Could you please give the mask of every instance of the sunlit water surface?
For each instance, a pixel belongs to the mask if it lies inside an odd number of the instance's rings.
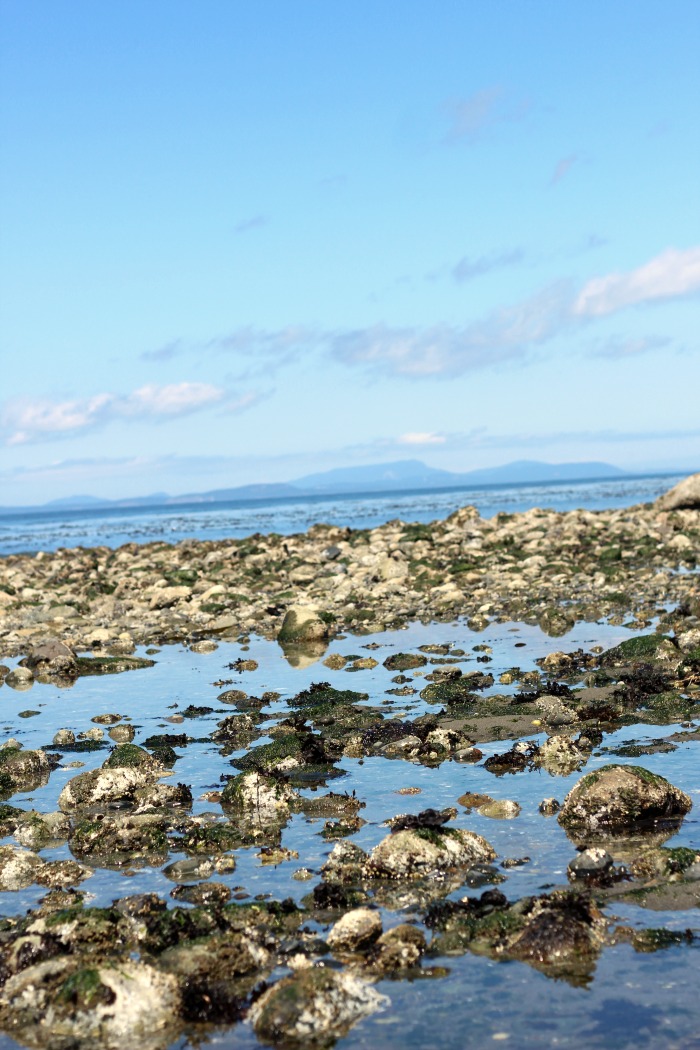
[[[381,663],[393,652],[414,650],[418,645],[450,642],[466,651],[463,670],[489,669],[497,679],[491,693],[509,691],[497,682],[499,673],[514,666],[533,671],[535,659],[552,651],[615,645],[632,632],[606,623],[579,624],[563,638],[550,639],[534,626],[494,623],[477,634],[460,622],[446,625],[412,625],[404,630],[334,641],[327,652],[375,656],[380,665],[360,672],[332,671],[318,663],[303,669],[291,667],[277,644],[253,637],[245,649],[238,643],[222,643],[214,653],[198,654],[176,646],[161,649],[153,668],[110,676],[82,678],[69,690],[36,683],[29,691],[0,690],[3,735],[16,737],[26,748],[49,746],[56,730],[63,727],[79,732],[92,728],[91,717],[108,712],[122,714],[136,729],[135,744],[157,732],[184,733],[201,740],[179,750],[174,776],[192,787],[195,814],[220,808],[199,798],[206,791],[221,787],[221,776],[237,772],[208,738],[220,720],[236,710],[217,701],[223,679],[255,696],[272,689],[282,696],[266,710],[275,722],[287,712],[285,700],[316,680],[368,693],[370,705],[384,704],[387,715],[411,717],[435,708],[418,697],[388,697],[392,674]],[[543,976],[524,964],[495,962],[472,955],[430,961],[450,971],[438,979],[380,981],[378,987],[391,1001],[390,1008],[358,1024],[338,1045],[345,1050],[362,1047],[433,1047],[448,1050],[504,1043],[512,1047],[689,1047],[698,1045],[698,951],[693,945],[644,955],[622,946],[603,951],[588,987],[577,987]],[[581,774],[554,778],[543,770],[496,777],[479,765],[446,762],[432,768],[397,759],[340,760],[345,774],[320,790],[354,791],[367,805],[360,815],[368,822],[352,839],[367,851],[388,833],[384,822],[398,813],[450,806],[467,790],[519,801],[523,813],[515,820],[497,821],[461,810],[455,824],[482,833],[495,847],[499,859],[529,857],[529,863],[507,870],[501,887],[511,900],[566,882],[566,866],[576,851],[555,819],[538,813],[539,801],[552,795],[561,800]],[[236,871],[213,877],[253,896],[262,894],[301,901],[318,879],[318,871],[333,846],[319,835],[325,822],[295,815],[283,833],[283,845],[298,852],[300,859],[263,867],[256,848],[236,850]],[[663,775],[694,798],[695,807],[669,844],[700,848],[697,744],[681,744],[675,752],[644,756],[643,765]],[[82,887],[94,905],[105,906],[119,896],[156,891],[168,901],[173,885],[158,867],[117,871],[101,868]],[[662,926],[676,931],[699,926],[695,912],[651,912],[627,905],[607,909],[632,926]],[[610,734],[589,760],[587,771],[611,761],[605,748],[666,735],[680,727],[638,725]],[[12,804],[44,811],[56,810],[59,791],[78,770],[57,768],[44,789],[11,798]],[[0,914],[16,915],[35,905],[47,890],[34,886],[20,893],[0,893]],[[214,1047],[241,1048],[258,1045],[248,1026],[240,1025],[210,1036]],[[211,706],[213,713],[175,725],[163,720],[189,704]],[[64,756],[64,763],[80,757],[86,770],[102,765],[106,751]],[[234,673],[226,666],[241,656],[259,661],[255,672]],[[478,664],[473,646],[486,643],[493,648],[491,664]],[[68,846],[41,852],[45,860],[70,858]],[[509,741],[479,746],[486,756],[509,749]],[[291,877],[301,865],[314,871],[313,881],[301,882]],[[406,914],[383,912],[384,928],[405,920]],[[420,787],[420,795],[398,796],[401,787]],[[466,885],[454,895],[483,891]],[[409,671],[418,690],[423,676]],[[0,1048],[17,1045],[0,1035]],[[184,1039],[173,1045],[180,1050],[193,1045]],[[544,738],[533,725],[532,740]]]

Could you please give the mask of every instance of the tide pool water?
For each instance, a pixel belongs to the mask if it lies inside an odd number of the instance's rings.
[[[314,682],[327,681],[337,688],[361,691],[389,717],[410,718],[435,709],[418,696],[431,665],[406,673],[417,693],[402,698],[388,694],[395,673],[382,666],[387,656],[429,644],[449,644],[465,651],[458,665],[465,672],[488,669],[497,681],[485,696],[515,688],[498,684],[498,674],[512,667],[535,671],[535,660],[557,648],[566,651],[613,646],[633,634],[626,627],[580,623],[555,644],[536,627],[517,623],[492,624],[477,634],[460,621],[450,624],[413,624],[402,630],[333,640],[327,653],[373,656],[379,665],[359,671],[331,670],[319,663],[293,667],[276,643],[252,636],[248,644],[222,643],[213,653],[197,653],[175,645],[154,653],[155,667],[120,674],[80,678],[71,689],[36,683],[29,690],[0,689],[0,713],[3,738],[16,737],[26,748],[49,747],[57,729],[90,730],[93,716],[115,712],[134,727],[136,745],[155,733],[186,733],[192,740],[178,752],[173,778],[192,786],[193,813],[220,812],[220,807],[200,796],[222,787],[222,777],[237,773],[230,760],[210,738],[219,721],[236,710],[217,699],[223,689],[242,689],[254,697],[273,690],[281,695],[264,709],[270,727],[289,713],[286,700]],[[424,976],[410,980],[381,980],[376,988],[390,1000],[385,1010],[358,1023],[337,1045],[343,1050],[372,1047],[433,1047],[443,1050],[485,1046],[594,1048],[689,1047],[697,1045],[700,1018],[696,988],[700,959],[696,942],[652,953],[635,953],[628,944],[604,949],[587,983],[576,985],[553,979],[520,962],[500,962],[470,954],[425,960]],[[398,814],[457,806],[455,825],[477,831],[495,846],[498,887],[511,900],[567,885],[566,869],[576,850],[555,817],[544,817],[537,807],[546,796],[561,800],[582,773],[554,777],[542,769],[498,777],[479,764],[445,761],[435,767],[380,757],[339,760],[344,775],[317,789],[354,793],[366,804],[359,814],[366,822],[350,840],[368,851],[388,834],[386,821]],[[301,901],[320,879],[319,871],[334,845],[321,836],[325,821],[294,814],[282,834],[282,845],[299,855],[276,865],[263,864],[258,847],[235,850],[236,871],[211,877],[226,884],[243,900],[260,896]],[[635,759],[611,758],[610,752],[623,744],[667,737],[680,726],[630,725],[606,736],[587,762],[586,773],[612,761],[637,762],[662,775],[691,796],[695,806],[666,845],[700,848],[700,788],[697,777],[698,743],[678,743],[676,750]],[[155,891],[173,906],[169,895],[174,886],[160,867],[133,867],[117,870],[100,867],[81,886],[91,904],[104,907],[118,897]],[[60,789],[77,773],[102,765],[108,751],[66,754],[44,788],[10,798],[11,805],[47,812],[55,810]],[[629,904],[612,904],[605,910],[610,920],[633,927],[700,932],[697,911],[652,912]],[[464,809],[456,800],[468,791],[518,801],[522,813],[514,820],[495,820]],[[0,893],[0,915],[16,916],[35,906],[47,890],[37,886],[15,893]],[[230,1049],[259,1045],[246,1023],[207,1034],[210,1045]],[[380,909],[385,929],[404,921],[422,923],[420,909],[411,904]],[[166,721],[191,705],[212,708],[212,712],[176,724]],[[488,886],[470,878],[449,896],[479,895]],[[506,739],[479,746],[485,757],[508,750],[512,742]],[[68,845],[41,852],[42,859],[69,859]],[[257,670],[237,672],[228,667],[240,658],[257,661]],[[172,1044],[180,1050],[200,1045],[195,1037]],[[312,873],[307,882],[292,877],[302,866]],[[507,858],[529,859],[517,867],[501,867]],[[540,743],[546,735],[533,723],[531,739]],[[484,654],[483,645],[490,646],[490,663],[476,662]],[[0,1036],[0,1047],[16,1046],[9,1036]],[[82,769],[65,768],[75,758],[84,762]],[[168,862],[185,856],[171,852]],[[408,787],[420,793],[399,794]]]

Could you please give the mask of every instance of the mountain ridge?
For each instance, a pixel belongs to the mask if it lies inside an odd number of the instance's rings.
[[[44,504],[18,507],[0,506],[0,513],[9,514],[110,509],[123,509],[191,504],[210,504],[233,501],[247,502],[262,499],[281,499],[413,490],[431,491],[440,488],[458,488],[462,486],[516,484],[595,480],[611,480],[633,475],[611,464],[595,461],[553,464],[535,460],[518,460],[493,468],[482,468],[466,472],[452,472],[430,467],[418,460],[410,459],[360,466],[335,468],[328,471],[310,474],[286,483],[260,483],[175,495],[156,493],[146,496],[125,497],[114,500],[86,495],[73,496],[52,500]]]

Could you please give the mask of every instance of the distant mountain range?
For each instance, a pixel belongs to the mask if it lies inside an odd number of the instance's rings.
[[[551,464],[538,461],[520,460],[497,467],[457,473],[432,468],[417,460],[401,460],[395,462],[333,469],[326,472],[307,475],[288,483],[255,484],[173,496],[159,492],[147,496],[109,500],[86,495],[78,495],[51,501],[40,506],[26,507],[0,507],[0,512],[6,514],[40,511],[121,509],[189,504],[211,504],[223,502],[248,502],[260,500],[340,495],[412,490],[429,490],[477,486],[613,479],[628,476],[623,470],[609,464],[595,461],[574,463]]]

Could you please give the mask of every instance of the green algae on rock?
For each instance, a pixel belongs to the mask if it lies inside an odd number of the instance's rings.
[[[585,832],[612,833],[630,831],[638,827],[661,821],[679,821],[692,807],[691,798],[662,777],[639,766],[627,765],[609,765],[585,775],[567,795],[558,816],[559,822],[573,834]]]

